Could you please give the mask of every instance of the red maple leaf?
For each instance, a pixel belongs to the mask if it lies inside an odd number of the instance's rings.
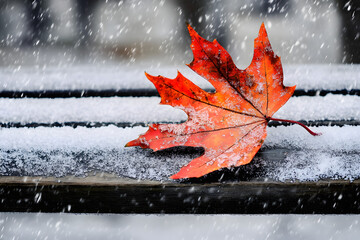
[[[283,82],[283,72],[280,57],[276,56],[272,50],[264,25],[262,24],[258,36],[254,42],[254,54],[251,64],[244,70],[238,69],[227,51],[215,40],[211,42],[204,39],[197,34],[192,27],[188,25],[188,29],[192,40],[191,47],[195,59],[188,66],[194,71],[210,82],[215,87],[215,93],[210,93],[203,90],[179,73],[175,79],[171,79],[160,76],[153,76],[146,74],[147,78],[154,84],[161,97],[161,104],[166,104],[183,110],[188,116],[188,120],[180,124],[152,124],[147,132],[125,146],[140,146],[144,148],[150,148],[155,151],[177,146],[185,146],[202,147],[206,150],[203,155],[191,161],[188,165],[183,167],[180,171],[171,177],[173,179],[199,177],[216,170],[227,167],[238,166],[249,163],[260,148],[266,136],[266,128],[269,120],[284,121],[298,123],[290,120],[275,119],[271,117],[293,94],[295,87],[284,87]],[[313,135],[317,135],[300,123]]]

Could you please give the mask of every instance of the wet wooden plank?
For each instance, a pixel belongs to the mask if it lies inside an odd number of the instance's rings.
[[[246,181],[236,182],[201,184],[197,183],[183,183],[138,181],[134,180],[114,178],[67,178],[57,179],[53,178],[19,177],[0,177],[0,211],[29,212],[61,212],[84,213],[135,213],[156,214],[163,213],[174,214],[192,213],[201,214],[293,214],[360,214],[360,180],[351,182],[347,181],[291,182],[274,182],[258,181],[250,182]]]

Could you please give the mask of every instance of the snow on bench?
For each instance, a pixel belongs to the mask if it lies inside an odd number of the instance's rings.
[[[62,91],[79,90],[109,90],[154,89],[152,83],[148,81],[144,74],[145,71],[152,75],[161,75],[170,78],[175,78],[178,70],[186,77],[202,88],[207,89],[212,89],[211,85],[190,69],[184,65],[179,67],[138,66],[134,67],[121,65],[110,66],[77,66],[51,67],[39,69],[29,68],[4,68],[0,70],[0,92],[7,91],[51,91],[58,90]],[[284,84],[290,86],[297,85],[297,89],[308,91],[313,90],[344,90],[360,89],[360,65],[286,65],[283,67],[284,73]]]
[[[158,104],[160,100],[153,86],[144,75],[143,69],[154,75],[160,74],[173,79],[177,70],[169,67],[143,67],[113,66],[99,67],[85,66],[32,69],[28,68],[0,69],[0,140],[0,211],[13,211],[158,213],[360,213],[360,203],[357,199],[360,189],[360,65],[314,65],[284,66],[285,85],[297,85],[297,93],[273,117],[297,120],[313,126],[314,131],[324,134],[315,138],[297,125],[287,126],[270,122],[267,137],[261,149],[250,164],[236,168],[218,171],[201,178],[181,181],[170,181],[169,177],[194,158],[202,154],[203,150],[199,148],[177,148],[158,152],[136,148],[124,148],[125,144],[147,130],[146,125],[153,122],[181,122],[186,120],[186,115],[180,110]],[[211,90],[211,86],[189,69],[181,68],[182,73],[204,89]]]
[[[128,97],[92,98],[59,98],[53,99],[43,98],[39,99],[31,98],[24,98],[14,99],[0,98],[0,123],[6,124],[11,122],[16,123],[52,123],[56,122],[60,123],[71,122],[112,122],[116,123],[121,122],[133,124],[143,122],[147,123],[154,122],[177,122],[184,121],[188,118],[183,111],[167,105],[159,105],[160,97]],[[323,97],[312,97],[304,96],[291,98],[273,117],[279,118],[297,120],[351,120],[360,121],[360,96],[338,95],[330,94]]]
[[[60,177],[69,175],[86,176],[94,172],[106,172],[141,180],[154,180],[169,181],[168,178],[193,158],[200,155],[201,151],[189,151],[154,153],[150,150],[145,150],[137,148],[124,148],[125,144],[147,130],[145,127],[121,128],[113,126],[97,128],[71,127],[51,128],[40,127],[36,128],[13,128],[0,130],[0,156],[1,160],[0,167],[0,175],[31,176],[53,176]],[[360,163],[359,159],[360,149],[360,128],[355,126],[333,127],[315,127],[313,131],[322,132],[322,136],[314,137],[298,126],[281,126],[274,128],[268,128],[268,135],[258,157],[262,158],[260,166],[252,166],[261,170],[261,181],[266,178],[278,181],[299,181],[318,180],[326,178],[333,179],[344,179],[353,180],[360,177]],[[282,149],[274,161],[269,154],[275,154],[274,149]]]

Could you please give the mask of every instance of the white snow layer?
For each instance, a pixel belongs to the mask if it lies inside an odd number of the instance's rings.
[[[0,175],[27,175],[48,176],[83,175],[93,171],[103,171],[115,173],[121,176],[144,179],[166,180],[171,175],[177,172],[181,167],[199,155],[199,153],[159,152],[155,153],[148,149],[134,148],[123,148],[127,142],[138,137],[139,134],[146,132],[147,128],[142,127],[128,128],[117,128],[113,126],[98,128],[87,128],[79,127],[75,129],[69,127],[55,128],[22,128],[0,129]],[[311,128],[316,132],[324,134],[315,138],[298,126],[285,127],[268,128],[268,136],[262,148],[263,154],[259,154],[256,158],[261,159],[265,176],[277,180],[305,181],[326,178],[356,179],[360,177],[360,128],[351,126],[337,127],[323,127]],[[264,152],[280,149],[284,158],[270,161]]]
[[[0,98],[0,122],[6,123],[11,122],[29,123],[34,122],[40,123],[67,122],[126,122],[130,123],[143,122],[175,122],[184,121],[188,118],[183,111],[167,105],[159,105],[160,97],[143,97],[139,98],[133,97],[112,97],[110,98],[78,98],[36,99],[31,98],[17,99],[12,99]],[[323,97],[309,97],[305,96],[292,98],[273,116],[279,118],[297,120],[360,120],[360,96],[352,96],[334,95],[330,94]]]
[[[145,97],[141,98],[131,97],[112,97],[110,98],[68,98],[46,99],[35,99],[31,98],[17,99],[0,99],[0,122],[16,122],[27,123],[34,122],[41,123],[64,122],[127,122],[131,123],[138,122],[169,121],[179,121],[188,119],[186,115],[183,111],[174,108],[170,106],[160,105],[160,97]]]
[[[312,97],[308,96],[294,97],[290,98],[287,103],[276,112],[273,117],[276,118],[280,118],[296,120],[360,120],[360,96],[338,95],[329,94],[323,97]]]
[[[161,75],[170,78],[174,78],[178,70],[196,84],[203,88],[210,88],[210,84],[184,65],[171,67],[169,66],[163,67],[143,66],[131,67],[119,64],[120,65],[96,66],[77,66],[49,67],[40,69],[31,67],[13,68],[0,68],[0,91],[11,90],[25,91],[42,90],[69,90],[94,89],[98,90],[107,89],[135,89],[154,88],[151,82],[145,77],[144,72],[154,75]],[[287,86],[297,85],[297,89],[323,89],[327,90],[356,89],[360,88],[360,65],[290,65],[283,67],[284,73],[284,84]]]

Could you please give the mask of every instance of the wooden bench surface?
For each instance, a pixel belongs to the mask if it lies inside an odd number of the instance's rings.
[[[262,148],[250,164],[233,169],[224,169],[201,178],[179,181],[169,181],[167,177],[174,173],[193,158],[202,154],[202,148],[179,148],[156,152],[134,148],[124,148],[125,143],[146,131],[148,122],[180,122],[186,120],[186,115],[181,111],[157,104],[160,100],[155,90],[138,69],[111,66],[95,69],[87,66],[61,69],[47,69],[35,71],[26,68],[15,71],[8,69],[0,69],[0,183],[0,211],[60,212],[147,213],[360,213],[359,199],[360,153],[360,67],[356,65],[302,65],[284,67],[286,85],[297,85],[296,94],[274,117],[299,120],[324,134],[319,137],[313,137],[300,127],[273,122],[269,124],[268,136]],[[211,87],[188,70],[182,70],[201,87],[211,91]],[[176,70],[161,68],[150,73],[175,77]]]

